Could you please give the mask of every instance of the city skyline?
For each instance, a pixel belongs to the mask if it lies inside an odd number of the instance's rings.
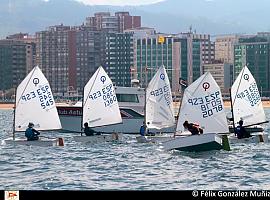
[[[264,91],[269,91],[268,72],[269,63],[267,58],[270,32],[259,30],[257,35],[238,34],[234,37],[220,38],[214,43],[208,32],[204,33],[191,26],[179,33],[168,32],[161,32],[154,26],[144,27],[145,19],[140,15],[135,15],[128,10],[120,9],[114,12],[103,10],[87,15],[79,25],[66,24],[62,23],[54,24],[36,31],[33,35],[26,32],[7,36],[7,40],[2,40],[3,69],[8,68],[17,78],[5,83],[4,88],[14,87],[24,74],[36,63],[42,68],[52,85],[53,90],[58,96],[67,93],[69,86],[80,92],[82,87],[98,66],[103,65],[108,71],[115,85],[130,86],[132,76],[140,81],[143,87],[153,73],[145,70],[149,67],[153,69],[161,65],[166,65],[170,71],[169,76],[173,83],[173,91],[179,91],[178,79],[182,78],[191,84],[196,79],[206,70],[215,71],[219,68],[225,70],[215,75],[225,91],[232,82],[234,76],[244,65],[248,65],[256,58],[251,69],[258,78],[260,68],[259,61],[265,61],[263,66],[265,78],[258,83]],[[135,70],[137,75],[130,74],[131,70]],[[170,3],[172,0],[167,0],[162,3]],[[67,2],[67,0],[56,0],[60,2]],[[50,1],[46,1],[44,5],[48,5]],[[257,49],[252,52],[248,49]],[[158,6],[157,3],[150,6]],[[251,57],[242,56],[247,54]],[[239,50],[236,48],[239,43]],[[260,58],[258,54],[263,54]],[[29,56],[25,57],[26,52]]]
[[[132,6],[133,5],[123,6],[88,5],[78,2],[83,0],[30,0],[24,1],[14,0],[12,1],[4,1],[0,2],[0,27],[5,27],[0,30],[0,38],[19,32],[26,32],[32,34],[53,25],[62,24],[73,26],[81,25],[85,20],[85,18],[96,12],[105,11],[113,12],[118,11],[128,11],[133,15],[137,15],[142,16],[143,22],[142,26],[151,27],[155,28],[158,32],[169,33],[177,33],[187,31],[191,25],[195,31],[202,33],[211,35],[234,34],[253,34],[257,32],[270,31],[270,26],[267,19],[270,17],[270,14],[267,9],[270,5],[270,2],[263,0],[256,1],[256,3],[252,0],[245,1],[239,0],[235,2],[232,0],[216,0],[212,1],[206,0],[183,0],[179,1],[173,0],[166,0],[162,1],[154,0],[145,1],[142,3],[151,2],[159,2],[150,5]],[[132,2],[126,1],[131,4]]]

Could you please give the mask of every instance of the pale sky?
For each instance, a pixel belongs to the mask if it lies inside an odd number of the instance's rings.
[[[75,0],[83,3],[87,5],[116,5],[120,6],[129,5],[142,5],[154,3],[162,1],[165,1],[163,0]]]

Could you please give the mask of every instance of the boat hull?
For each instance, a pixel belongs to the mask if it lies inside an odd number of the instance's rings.
[[[32,141],[27,141],[26,139],[22,138],[15,138],[15,140],[12,139],[14,138],[10,138],[3,140],[4,145],[5,144],[12,145],[18,145],[35,146],[43,147],[58,146],[64,146],[63,138],[52,138],[54,139],[43,138],[38,140]]]
[[[136,118],[131,117],[129,118],[122,118],[122,123],[119,124],[109,125],[101,127],[97,127],[93,128],[96,132],[112,133],[112,132],[128,134],[139,134],[141,125],[143,124],[144,118],[142,117]],[[65,132],[81,132],[81,116],[75,116],[59,115],[62,126],[62,131]],[[150,132],[155,133],[163,132],[164,133],[169,133],[174,132],[175,128],[175,126],[169,128],[158,130],[153,129],[149,129]]]
[[[137,142],[140,143],[160,143],[171,140],[172,138],[173,140],[173,135],[160,135],[156,136],[140,136],[136,137]]]
[[[229,148],[229,144],[227,139],[223,139],[227,137],[226,135],[218,135],[214,133],[208,133],[210,134],[193,135],[189,136],[175,137],[175,138],[168,141],[163,142],[161,148],[161,149],[166,150],[173,150],[173,149],[182,151],[195,152],[208,151],[215,150],[219,150]],[[228,142],[225,145],[224,142]],[[226,148],[224,147],[227,146]]]
[[[252,133],[259,132],[263,132],[264,130],[264,128],[262,126],[258,125],[253,125],[255,126],[246,127],[244,128],[248,131],[246,132]],[[229,129],[230,133],[234,133],[234,130],[232,125],[229,125]]]
[[[247,138],[238,139],[234,134],[231,134],[229,137],[230,143],[234,144],[237,143],[258,143],[262,142],[264,143],[268,143],[269,139],[268,138],[268,134],[260,133],[261,134],[252,135],[251,137]]]
[[[75,136],[73,137],[74,141],[83,143],[87,143],[94,144],[108,142],[118,141],[122,141],[122,134],[117,133],[114,133],[110,134],[106,134],[90,136]]]

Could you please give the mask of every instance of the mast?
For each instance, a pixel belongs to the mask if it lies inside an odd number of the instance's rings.
[[[145,127],[144,132],[145,135],[147,131],[146,130],[147,126],[146,119],[146,106],[147,96],[146,98],[147,94],[146,92],[147,86],[145,86],[145,98],[144,111],[144,123]]]
[[[235,134],[235,123],[234,119],[233,106],[232,98],[231,91],[231,87],[229,90],[230,98],[231,110],[233,122],[233,131]]]
[[[16,107],[16,95],[17,89],[15,89],[15,99],[13,113],[13,134],[12,132],[13,136],[13,140],[15,140],[15,121]]]
[[[144,112],[144,126],[145,124],[144,134],[148,133],[147,132],[146,127],[147,129],[146,116],[146,108],[147,98],[147,94],[148,80],[148,74],[147,67],[146,65],[145,72],[145,97]]]
[[[83,89],[82,102],[82,109],[81,122],[81,135],[82,137],[83,125],[83,117],[84,103],[84,87]]]

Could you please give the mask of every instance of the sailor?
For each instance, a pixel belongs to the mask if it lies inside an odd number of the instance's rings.
[[[144,121],[140,128],[140,134],[141,136],[145,136],[145,135],[147,132],[147,127],[145,123]]]
[[[95,131],[89,127],[87,122],[85,123],[84,124],[84,134],[87,136],[94,136],[94,134],[99,135],[100,135],[100,133]]]
[[[246,131],[246,130],[243,126],[243,121],[241,118],[239,122],[238,121],[239,125],[235,128],[235,135],[236,135],[238,139],[247,138],[251,137],[250,133]]]
[[[198,125],[200,124],[190,123],[187,121],[186,120],[183,124],[184,128],[191,132],[192,135],[198,135],[203,133],[203,129]]]
[[[40,132],[36,130],[32,127],[34,127],[34,124],[31,122],[30,121],[27,130],[26,128],[25,135],[28,141],[32,141],[37,140],[39,139],[38,135],[40,135]]]

